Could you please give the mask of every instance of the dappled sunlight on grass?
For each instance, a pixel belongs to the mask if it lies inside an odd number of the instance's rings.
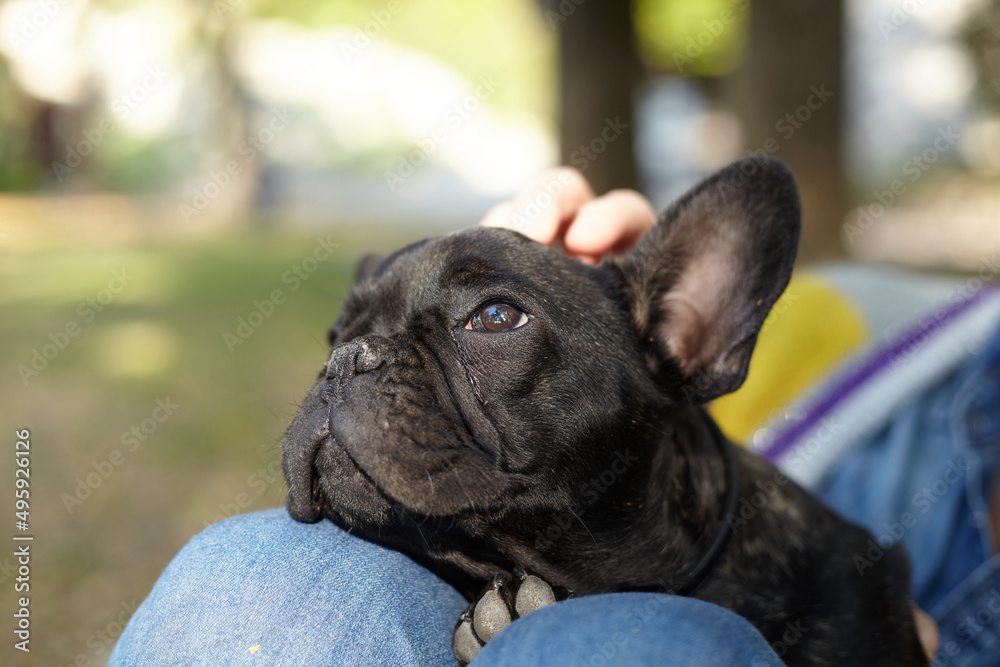
[[[161,374],[169,369],[176,358],[178,345],[176,334],[169,329],[155,322],[146,320],[118,323],[107,327],[95,337],[95,358],[99,369],[112,376],[125,377],[141,377]]]

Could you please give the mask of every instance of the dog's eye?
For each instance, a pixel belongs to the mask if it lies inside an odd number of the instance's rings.
[[[488,332],[497,332],[515,329],[527,323],[528,315],[507,303],[499,302],[494,302],[486,305],[473,315],[464,328],[470,330]]]

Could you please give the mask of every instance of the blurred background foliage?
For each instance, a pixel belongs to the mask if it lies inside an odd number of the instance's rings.
[[[0,664],[102,665],[121,626],[189,536],[225,515],[280,505],[286,492],[279,468],[281,432],[325,355],[324,332],[336,317],[357,260],[371,250],[389,251],[424,236],[469,225],[543,169],[562,162],[582,168],[597,190],[637,186],[661,207],[708,172],[750,152],[769,152],[792,166],[802,189],[805,227],[802,262],[849,257],[959,272],[995,265],[1000,207],[1000,3],[996,0],[496,0],[290,0],[5,0],[0,5],[0,384],[2,432],[12,444],[14,429],[30,428],[33,436],[33,652],[29,657],[4,646]],[[123,438],[167,399],[180,406],[131,452]],[[12,607],[11,556],[0,554],[0,606]],[[12,499],[12,456],[0,462],[0,498]],[[102,476],[116,449],[125,459]]]
[[[748,4],[729,0],[638,0],[634,5],[634,25],[636,49],[641,59],[651,67],[679,74],[685,73],[683,65],[689,65],[688,72],[703,76],[717,77],[729,74],[739,67],[747,39]],[[722,29],[709,27],[709,33],[716,39],[698,41],[698,34],[714,21],[721,21]],[[732,16],[732,21],[723,21],[722,17],[728,11]],[[700,49],[688,54],[692,44],[697,44]]]

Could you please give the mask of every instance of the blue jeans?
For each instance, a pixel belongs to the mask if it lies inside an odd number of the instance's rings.
[[[458,665],[451,651],[452,628],[467,603],[454,589],[407,557],[350,535],[327,521],[309,525],[294,522],[282,508],[228,518],[197,535],[174,559],[128,625],[109,660],[109,666],[178,665],[357,666]],[[654,593],[621,593],[578,598],[546,607],[517,621],[492,640],[472,663],[473,667],[549,665],[748,665],[759,667],[782,665],[777,654],[747,621],[720,607],[694,599]]]

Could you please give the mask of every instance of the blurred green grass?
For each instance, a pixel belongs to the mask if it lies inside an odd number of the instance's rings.
[[[325,357],[325,331],[336,317],[359,258],[369,250],[388,251],[428,234],[409,230],[389,233],[255,234],[206,242],[81,249],[68,246],[0,253],[0,358],[5,375],[0,391],[6,448],[0,490],[4,507],[12,507],[14,429],[29,428],[32,440],[31,525],[35,537],[32,567],[32,652],[22,664],[67,665],[82,658],[103,665],[128,610],[140,603],[172,556],[194,534],[223,515],[281,505],[287,488],[280,472],[281,433]],[[286,299],[231,352],[223,337],[278,288]],[[23,381],[18,366],[30,367],[33,349],[41,351],[72,320],[81,328],[38,375]],[[89,323],[87,299],[98,299],[117,270],[135,276]],[[11,549],[0,553],[0,587],[4,610],[13,608],[13,585],[3,566]],[[308,274],[319,237],[340,245]],[[161,424],[152,419],[157,399],[179,406]],[[78,503],[71,500],[88,477],[100,483]],[[122,439],[135,426],[146,440]],[[307,276],[295,290],[294,266]],[[125,460],[118,466],[108,461],[115,449]]]

